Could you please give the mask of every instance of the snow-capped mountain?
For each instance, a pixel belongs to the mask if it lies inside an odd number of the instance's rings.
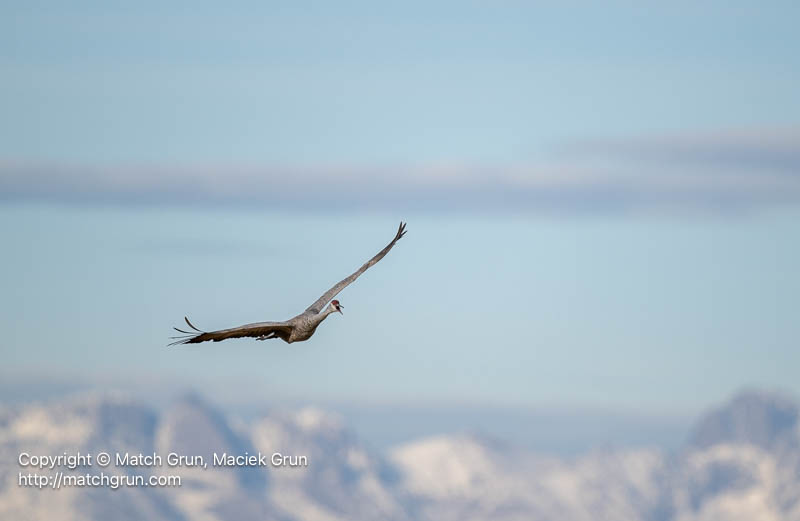
[[[608,520],[623,521],[800,520],[800,432],[797,403],[789,398],[761,392],[746,392],[700,418],[681,451],[671,454],[651,448],[599,450],[568,459],[541,454],[477,436],[443,435],[412,442],[380,455],[361,443],[339,418],[316,409],[304,409],[290,413],[271,413],[247,425],[227,418],[197,395],[184,397],[161,413],[121,396],[88,395],[42,404],[0,408],[0,519],[84,519],[221,520],[234,519],[335,521],[340,520]],[[202,455],[208,467],[106,467],[105,473],[150,476],[181,475],[181,487],[63,487],[58,490],[19,486],[19,475],[34,470],[18,465],[19,453],[56,456],[65,453],[100,453]],[[214,453],[232,455],[288,455],[288,466],[212,466]],[[97,468],[78,468],[70,473],[98,472]],[[307,459],[304,464],[290,459],[301,455]]]

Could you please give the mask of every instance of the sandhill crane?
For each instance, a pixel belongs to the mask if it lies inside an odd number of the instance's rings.
[[[302,313],[284,322],[259,322],[228,329],[206,332],[198,329],[185,317],[186,324],[194,331],[187,331],[173,328],[186,336],[173,337],[178,340],[168,345],[199,343],[207,341],[217,342],[230,338],[253,337],[259,340],[279,338],[288,343],[308,340],[314,333],[319,325],[330,315],[336,312],[342,313],[343,305],[337,300],[332,300],[337,294],[354,281],[369,268],[382,259],[405,233],[406,224],[401,222],[394,238],[389,244],[352,274],[335,285],[325,293]],[[322,312],[323,308],[329,301],[330,305]]]

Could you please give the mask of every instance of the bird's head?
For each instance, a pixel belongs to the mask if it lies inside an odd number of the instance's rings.
[[[337,311],[341,314],[343,314],[342,309],[344,308],[343,307],[338,300],[335,300],[331,301],[330,306],[333,311]]]

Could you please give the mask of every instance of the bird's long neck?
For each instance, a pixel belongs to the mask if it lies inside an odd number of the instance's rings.
[[[324,320],[331,314],[336,312],[335,308],[329,307],[322,312],[318,314],[314,317],[317,324],[321,323]]]

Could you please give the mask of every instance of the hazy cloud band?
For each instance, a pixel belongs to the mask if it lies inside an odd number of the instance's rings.
[[[677,208],[710,211],[746,210],[781,205],[797,205],[800,201],[800,132],[781,132],[645,139],[584,141],[563,145],[551,159],[527,164],[485,165],[417,165],[367,168],[338,166],[284,167],[228,165],[175,166],[94,166],[5,161],[0,163],[0,189],[5,199],[37,198],[68,200],[241,203],[323,210],[341,208],[381,209],[386,208],[415,208],[431,210],[462,210],[580,211]]]

